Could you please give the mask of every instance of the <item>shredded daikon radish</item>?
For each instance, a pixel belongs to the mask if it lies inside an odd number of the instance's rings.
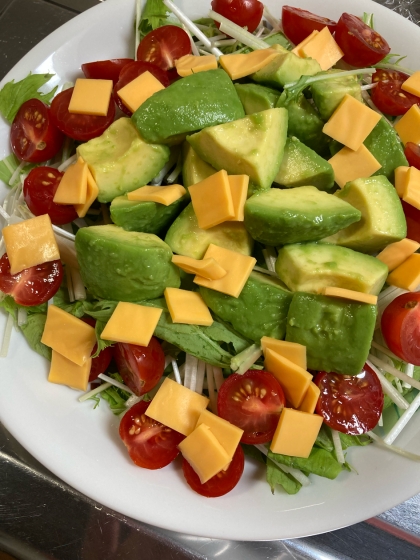
[[[135,394],[134,393],[130,388],[123,384],[106,375],[102,373],[97,377],[117,387],[131,394]]]
[[[79,402],[83,402],[89,399],[99,393],[111,387],[111,383],[107,382],[106,382],[91,390],[85,393],[80,397],[78,398]]]
[[[384,393],[388,395],[393,402],[400,408],[405,410],[409,408],[409,403],[404,398],[386,378],[373,363],[367,360],[367,364],[374,370],[378,377],[382,387]],[[368,357],[372,360],[373,355]]]
[[[196,56],[199,56],[199,53],[196,45],[190,32],[187,27],[183,24],[182,26],[185,32],[186,32],[190,39],[192,54]]]
[[[249,369],[250,369],[259,358],[262,354],[262,349],[257,344],[253,344],[234,357],[231,361],[231,369],[236,373],[241,375],[245,373]]]
[[[417,395],[409,406],[404,412],[389,432],[384,439],[384,443],[388,445],[392,444],[407,424],[417,410],[420,406],[420,392]]]
[[[214,46],[217,47],[223,47],[232,46],[239,42],[235,39],[223,39],[225,40],[221,40],[214,42]]]
[[[265,4],[264,7],[263,15],[269,24],[272,26],[273,30],[280,31],[282,30],[282,28],[280,20],[274,17],[269,10]]]
[[[213,371],[216,388],[216,389],[218,392],[224,380],[223,375],[223,373],[221,368],[216,366],[213,366]]]
[[[386,444],[383,439],[378,436],[373,432],[369,431],[367,433],[378,445],[387,449],[395,453],[415,461],[420,461],[420,455],[415,454],[407,451],[401,448],[391,445]]]
[[[13,186],[15,183],[19,178],[20,173],[23,168],[27,163],[27,162],[22,161],[18,166],[12,175],[9,181],[9,186]]]
[[[301,471],[292,467],[287,466],[279,463],[270,457],[268,457],[268,449],[264,445],[260,444],[256,444],[255,447],[263,453],[267,458],[267,459],[271,461],[279,468],[284,472],[292,476],[300,483],[304,486],[309,486],[311,483],[309,478]]]
[[[191,382],[192,376],[196,377],[196,373],[198,364],[198,359],[190,354],[186,353],[185,367],[184,382],[184,386],[191,389]]]
[[[13,316],[9,313],[7,320],[5,328],[3,335],[3,339],[2,344],[0,351],[0,357],[6,357],[7,355],[10,343],[12,330],[14,321]]]
[[[55,236],[60,253],[60,257],[63,262],[73,268],[78,268],[78,264],[74,241],[63,237],[60,234]]]
[[[172,366],[176,382],[182,385],[182,382],[180,373],[176,360],[172,360]]]
[[[58,226],[54,225],[52,225],[52,228],[55,233],[60,236],[70,240],[73,241],[75,240],[75,235]]]
[[[166,354],[165,359],[164,369],[166,369],[168,366],[174,359],[171,355],[167,355]]]
[[[377,83],[370,83],[372,84],[368,84],[361,86],[361,91],[364,91],[372,89],[376,87],[377,87]]]
[[[383,422],[383,416],[381,413],[381,415],[378,422],[378,426],[383,427],[384,423]]]
[[[264,268],[258,266],[254,266],[253,270],[257,272],[258,272],[269,275],[275,277],[277,277],[277,274],[274,272]]]
[[[414,364],[407,363],[405,366],[404,373],[410,377],[411,378],[413,378],[414,372]],[[411,386],[409,383],[405,382],[403,382],[403,388],[410,388]]]
[[[370,354],[369,356],[369,360],[378,367],[389,373],[393,375],[402,381],[404,381],[410,385],[410,386],[420,390],[420,381],[413,379],[403,372],[379,359],[379,358]]]
[[[136,2],[135,13],[135,42],[134,59],[137,60],[137,51],[140,41],[140,31],[139,27],[141,19],[142,9],[143,9],[142,4],[142,0],[137,0]]]
[[[210,402],[210,408],[213,413],[217,414],[217,401],[214,382],[213,366],[209,364],[206,364],[206,374],[208,390]]]
[[[177,162],[176,166],[172,172],[168,175],[166,179],[167,183],[172,184],[176,181],[180,174],[182,170],[182,156],[180,152]]]
[[[374,341],[372,341],[371,346],[376,349],[378,350],[387,356],[388,356],[394,360],[401,361],[392,351],[380,344]]]
[[[76,162],[77,158],[77,154],[74,154],[63,162],[58,168],[58,171],[62,172],[66,170],[69,166]]]
[[[67,287],[69,296],[69,300],[71,303],[75,301],[75,295],[74,295],[72,279],[71,272],[71,268],[67,266],[65,268]]]
[[[18,310],[17,319],[17,323],[19,327],[26,324],[27,322],[27,310],[23,308],[19,308]]]
[[[268,270],[272,272],[275,272],[275,266],[277,259],[277,254],[275,248],[273,247],[266,246],[262,251],[265,259]]]
[[[152,179],[150,184],[154,186],[160,186],[164,178],[169,172],[176,163],[178,158],[178,156],[174,156],[172,152],[171,153],[170,157],[168,161],[157,176]]]
[[[134,394],[130,396],[125,403],[126,408],[130,408],[139,402],[140,402],[144,399],[144,395],[140,396]]]
[[[210,10],[207,16],[220,23],[220,31],[237,40],[241,43],[255,50],[260,50],[269,48],[269,45],[261,39],[257,38],[252,34],[223,16],[212,10]],[[164,0],[165,4],[166,0]]]
[[[191,389],[200,394],[202,394],[203,390],[204,378],[205,374],[206,364],[203,360],[199,360],[198,364],[197,373],[196,384],[195,389]]]
[[[70,267],[70,271],[71,277],[74,296],[76,300],[86,300],[86,292],[85,287],[82,280],[79,268]]]
[[[345,459],[342,446],[341,441],[338,430],[331,429],[331,432],[335,450],[337,460],[340,464],[344,464],[345,463]]]

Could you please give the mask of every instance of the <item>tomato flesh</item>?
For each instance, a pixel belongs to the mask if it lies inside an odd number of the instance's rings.
[[[247,27],[248,32],[253,32],[258,27],[263,15],[264,5],[257,0],[212,0],[211,4],[212,10],[225,17],[234,23],[241,27]],[[219,24],[216,21],[216,24],[219,28]]]
[[[405,91],[401,87],[403,82],[395,80],[388,80],[386,81],[379,81],[376,87],[371,90],[371,97],[373,102],[380,111],[391,116],[397,116],[405,114],[413,105],[420,104],[420,98]]]
[[[191,54],[192,49],[190,39],[187,33],[181,27],[170,25],[165,25],[152,31],[145,36],[140,43],[137,50],[137,60],[154,64],[165,71],[174,68],[176,60],[186,55]]]
[[[412,142],[408,142],[405,146],[404,152],[410,166],[416,167],[416,168],[420,170],[420,146]]]
[[[282,24],[284,33],[291,42],[297,45],[309,36],[314,30],[321,31],[325,26],[329,29],[332,35],[335,32],[336,22],[327,18],[314,14],[306,10],[289,6],[283,6],[282,11]]]
[[[108,346],[101,351],[98,356],[92,359],[90,373],[89,378],[89,382],[93,382],[98,378],[99,374],[104,373],[108,367],[112,359],[113,355],[113,346]],[[82,320],[86,323],[95,328],[96,320],[91,317],[83,317]],[[91,355],[95,354],[97,350],[97,344],[96,342],[92,350]]]
[[[409,75],[399,71],[386,69],[377,69],[372,76],[372,82],[374,83],[382,81],[398,81],[403,82],[409,78]]]
[[[97,79],[112,80],[115,86],[118,80],[120,72],[124,66],[134,61],[132,58],[124,58],[120,59],[114,59],[85,63],[80,66],[86,78],[91,79]]]
[[[381,327],[384,338],[390,350],[402,360],[415,365],[420,365],[420,293],[414,292],[400,295],[391,302],[384,310],[381,320]]]

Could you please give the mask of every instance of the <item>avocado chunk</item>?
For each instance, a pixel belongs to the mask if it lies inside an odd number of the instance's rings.
[[[175,144],[180,143],[185,139],[186,135],[206,127],[213,126],[242,118],[244,114],[244,110],[231,80],[224,70],[216,69],[190,75],[175,82],[166,88],[154,94],[141,105],[132,116],[132,121],[146,142],[154,143]]]
[[[255,194],[246,201],[244,211],[245,216],[244,223],[247,230],[255,240],[267,245],[274,246],[305,241],[313,241],[323,239],[325,231],[336,232],[359,220],[361,216],[360,211],[334,196],[321,191],[312,186],[304,186],[288,189],[281,189],[273,188],[266,192]]]
[[[318,81],[311,84],[311,89],[313,100],[322,120],[327,121],[343,99],[346,94],[350,95],[362,103],[361,86],[357,76],[347,76],[327,79]],[[331,70],[325,74],[341,73],[339,70]]]
[[[304,75],[314,75],[321,71],[321,67],[317,61],[311,58],[302,58],[291,52],[285,54],[280,54],[275,58],[271,62],[255,73],[250,76],[255,82],[262,83],[269,86],[277,88],[282,88],[287,84],[298,81]]]
[[[331,164],[311,149],[304,144],[297,138],[293,136],[287,139],[285,147],[283,159],[278,173],[275,178],[274,182],[284,187],[289,188],[304,186],[314,186],[320,190],[329,191],[334,185],[334,173]]]
[[[347,248],[329,244],[319,243],[308,243],[304,244],[292,244],[280,249],[275,267],[277,274],[290,290],[318,293],[327,287],[337,287],[377,295],[381,291],[388,274],[388,267],[374,257],[357,252]]]
[[[182,170],[183,184],[185,188],[198,183],[217,172],[213,167],[201,159],[189,143],[185,142],[183,145],[183,165]]]
[[[360,221],[351,225],[329,237],[324,241],[368,253],[380,251],[389,244],[405,238],[407,234],[407,224],[400,200],[394,187],[385,176],[374,176],[367,178],[363,178],[347,183],[343,189],[336,192],[335,196],[347,202],[361,211],[362,217]]]
[[[78,146],[77,152],[88,165],[99,189],[98,198],[99,202],[110,202],[116,197],[132,191],[149,183],[161,170],[169,159],[170,152],[167,146],[145,143],[128,117],[122,117],[110,125],[102,135]]]
[[[157,236],[152,234],[126,231],[115,225],[103,225],[80,228],[76,235],[75,243],[82,279],[87,289],[93,297],[108,300],[134,302],[161,297],[166,287],[180,287],[178,268],[171,262],[172,252],[169,246]]]
[[[184,256],[188,256],[197,259],[202,259],[210,243],[250,256],[253,248],[253,240],[246,230],[242,222],[231,222],[227,221],[206,230],[200,229],[191,202],[175,220],[168,230],[165,240],[173,252]]]
[[[286,340],[304,345],[307,351],[307,364],[309,369],[320,371],[333,372],[349,375],[356,375],[360,373],[368,356],[375,327],[377,310],[376,306],[363,303],[350,302],[337,298],[304,293],[295,293],[288,312]]]
[[[250,83],[248,84],[235,84],[235,88],[241,101],[245,111],[245,114],[248,115],[270,109],[275,107],[279,96],[279,91],[274,89],[259,85]]]
[[[267,336],[283,340],[286,330],[286,319],[292,295],[278,279],[256,272],[252,271],[239,297],[237,298],[204,287],[200,287],[199,291],[208,307],[221,319],[231,324],[236,331],[259,345],[262,337]]]
[[[242,119],[216,126],[207,128],[193,135],[188,137],[188,141],[201,158],[218,170],[224,169],[230,174],[247,174],[257,190],[265,190],[270,188],[273,181],[278,172],[283,156],[287,132],[287,110],[276,108],[249,115]]]

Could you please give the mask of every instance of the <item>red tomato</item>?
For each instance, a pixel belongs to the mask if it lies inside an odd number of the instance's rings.
[[[113,121],[115,116],[115,105],[111,97],[107,116],[99,116],[69,113],[68,108],[74,88],[70,88],[58,94],[53,100],[51,106],[51,117],[55,125],[64,133],[71,138],[83,142],[99,136],[106,130]]]
[[[408,142],[405,146],[404,152],[410,166],[416,167],[416,168],[420,170],[420,146],[412,142]]]
[[[134,61],[134,59],[128,58],[124,58],[120,59],[113,59],[93,62],[82,64],[81,68],[86,78],[91,79],[97,79],[112,80],[115,85],[118,80],[120,72],[124,66],[125,66],[129,63]]]
[[[58,153],[63,144],[64,136],[52,121],[49,107],[37,99],[31,99],[22,104],[16,115],[11,127],[11,144],[12,150],[18,159],[23,161],[37,163],[47,161]]]
[[[185,458],[182,467],[186,481],[193,490],[199,494],[206,497],[219,497],[224,495],[231,491],[238,483],[242,475],[244,468],[244,452],[239,444],[229,466],[226,471],[221,471],[206,482],[202,484],[197,474]]]
[[[386,81],[379,81],[376,87],[371,90],[371,97],[373,102],[380,111],[388,115],[395,116],[403,115],[410,109],[412,105],[420,104],[420,98],[402,90],[401,86],[403,82],[394,80],[390,80]]]
[[[169,70],[175,66],[175,61],[185,55],[191,54],[191,42],[189,36],[182,28],[172,25],[165,25],[152,31],[145,36],[140,43],[137,50],[137,60],[151,63],[164,70]]]
[[[419,210],[410,204],[402,200],[401,201],[407,224],[407,237],[420,243],[420,210]]]
[[[351,65],[357,67],[367,67],[378,63],[390,52],[390,48],[385,39],[356,16],[344,12],[337,23],[335,34],[335,39],[338,44],[344,53],[343,61]]]
[[[366,364],[363,371],[359,374],[354,376],[333,373],[319,372],[314,379],[314,383],[320,388],[321,392],[315,411],[324,418],[324,422],[333,429],[344,433],[356,435],[365,433],[376,426],[382,413],[383,405],[383,392],[378,378],[373,370]]]
[[[156,386],[163,374],[165,362],[165,356],[161,346],[156,338],[152,337],[151,341],[147,347],[125,343],[117,343],[114,348],[114,357],[118,367],[118,370],[125,383],[136,395],[140,396],[146,393]]]
[[[130,456],[134,463],[138,466],[149,469],[159,469],[171,463],[179,453],[177,446],[185,437],[181,434],[171,429],[148,417],[146,414],[149,402],[140,401],[128,410],[123,417],[120,423],[119,430],[119,435],[126,446]]]
[[[91,368],[89,378],[89,382],[95,381],[101,373],[105,373],[112,359],[113,355],[113,347],[109,346],[101,351],[98,356],[92,359]],[[94,328],[96,324],[96,320],[91,317],[83,317],[82,320]],[[90,355],[95,355],[97,349],[97,345],[96,342]]]
[[[218,396],[218,415],[244,430],[241,442],[251,444],[264,443],[272,440],[279,418],[285,403],[284,393],[279,383],[271,373],[261,370],[248,370],[244,375],[232,374],[221,385]]]
[[[30,210],[36,217],[44,214],[48,214],[53,224],[58,225],[69,223],[76,219],[78,216],[73,205],[69,205],[57,204],[53,202],[53,198],[57,189],[63,174],[53,167],[41,166],[31,170],[24,182],[23,191],[24,199]]]
[[[289,6],[283,6],[282,11],[282,22],[283,30],[288,39],[295,44],[298,44],[311,34],[315,30],[321,31],[324,27],[328,27],[331,33],[335,32],[336,22],[327,18],[317,15],[302,9]]]
[[[258,26],[262,18],[264,7],[262,3],[257,0],[212,0],[211,6],[212,10],[225,17],[241,27],[247,27],[249,32],[253,32]],[[218,23],[215,24],[219,27]]]
[[[390,350],[404,361],[416,365],[420,365],[420,293],[415,292],[403,294],[394,299],[386,308],[383,313],[381,321],[381,329],[385,340]]]
[[[56,260],[28,268],[14,275],[10,275],[10,263],[6,252],[0,259],[0,290],[5,293],[13,297],[16,303],[25,306],[34,306],[44,303],[53,297],[60,287],[63,275],[63,268],[60,260]]]
[[[403,82],[409,78],[409,75],[399,71],[386,69],[377,69],[372,76],[372,82],[376,83],[382,81],[398,81]]]

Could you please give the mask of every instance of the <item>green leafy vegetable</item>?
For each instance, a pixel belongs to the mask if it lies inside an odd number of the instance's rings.
[[[141,16],[139,27],[141,39],[149,32],[157,28],[170,23],[172,24],[168,17],[170,13],[162,0],[147,0]]]
[[[267,463],[266,479],[271,488],[272,493],[274,494],[276,486],[280,486],[289,494],[296,494],[301,488],[302,486],[295,478],[281,470],[273,461],[268,458]]]
[[[301,470],[306,474],[316,474],[316,475],[331,479],[335,479],[342,470],[351,470],[347,465],[341,465],[335,458],[333,453],[321,448],[313,447],[308,458],[304,458],[294,457],[272,453],[270,450],[268,453],[268,457],[273,459],[278,463]]]
[[[131,395],[125,391],[114,386],[112,386],[107,389],[90,398],[96,402],[95,409],[99,404],[101,398],[107,402],[113,414],[118,415],[127,410],[125,404],[128,399]],[[117,373],[108,375],[121,383],[123,383],[121,376]]]
[[[366,435],[359,435],[361,436],[339,433],[341,443],[343,451],[352,446],[365,446],[371,443],[372,441],[370,437]],[[315,446],[326,450],[332,452],[334,451],[334,445],[331,433],[331,429],[327,426],[323,424],[317,437],[315,444]]]

